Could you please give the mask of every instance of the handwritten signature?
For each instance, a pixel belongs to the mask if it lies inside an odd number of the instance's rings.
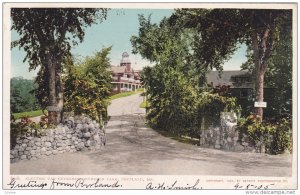
[[[43,182],[39,183],[38,181],[32,180],[27,181],[29,182],[23,183],[18,183],[13,177],[8,185],[11,189],[24,189],[28,188],[41,189],[49,189],[53,189],[61,187],[66,187],[78,189],[95,189],[99,188],[106,189],[114,189],[122,187],[122,185],[117,181],[113,183],[100,183],[100,181],[98,178],[95,182],[91,183],[87,183],[86,179],[80,178],[76,180],[77,181],[71,183],[65,182],[58,182],[54,180],[53,179],[50,185],[48,185],[48,183]]]
[[[202,189],[202,187],[198,187],[200,180],[198,179],[193,185],[187,184],[184,186],[178,185],[177,182],[178,184],[177,180],[170,185],[168,185],[164,182],[162,183],[154,184],[151,182],[146,185],[146,189],[149,190],[197,190]]]

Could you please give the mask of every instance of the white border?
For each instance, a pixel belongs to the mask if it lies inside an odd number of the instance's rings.
[[[170,3],[4,3],[3,6],[3,34],[3,82],[3,138],[2,136],[4,150],[3,151],[3,171],[4,169],[3,178],[4,178],[3,182],[4,184],[8,182],[10,177],[9,172],[9,150],[6,148],[9,148],[9,108],[10,110],[9,101],[10,91],[9,80],[11,59],[10,46],[11,35],[10,34],[10,20],[9,16],[11,7],[96,7],[119,8],[142,8],[146,9],[153,8],[157,9],[184,8],[196,7],[201,8],[247,8],[258,9],[262,8],[267,9],[273,9],[277,8],[282,9],[294,9],[293,18],[293,43],[294,47],[293,54],[294,57],[293,62],[293,107],[294,111],[293,116],[293,132],[294,140],[293,163],[292,170],[293,176],[290,178],[272,178],[275,179],[286,179],[288,183],[280,183],[276,186],[281,189],[288,189],[290,188],[295,189],[297,186],[297,129],[297,89],[296,83],[297,79],[297,32],[298,27],[297,18],[297,3],[288,4],[290,3],[266,3],[268,4],[257,3],[178,3],[168,2]],[[137,176],[131,175],[132,178],[138,178],[142,177],[146,179],[150,177],[157,181],[163,180],[164,181],[170,181],[176,179],[187,182],[192,182],[199,177],[204,180],[209,178],[220,179],[251,179],[257,180],[258,177],[248,177],[240,176],[242,177],[222,176],[182,176],[184,175],[176,176],[143,176],[139,175]],[[125,189],[142,189],[145,184],[136,182],[127,182]],[[217,189],[228,189],[228,183],[218,183]],[[208,184],[203,183],[205,188],[215,188],[216,186],[212,183]],[[108,177],[121,178],[125,176],[121,175],[115,175],[113,176],[100,176],[102,177]],[[73,176],[69,175],[67,176],[54,176],[59,177],[70,178],[79,176]],[[79,177],[94,178],[99,176],[81,176]],[[259,179],[270,179],[270,177],[259,177]],[[28,176],[22,175],[20,179],[24,179]],[[50,177],[46,175],[45,178]]]

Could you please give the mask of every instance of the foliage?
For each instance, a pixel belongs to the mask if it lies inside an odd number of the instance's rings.
[[[42,112],[44,111],[40,110],[34,110],[36,111],[24,112],[18,113],[14,113],[12,114],[16,120],[26,116],[30,117],[34,117],[43,115],[43,114],[47,114],[47,111],[45,111],[45,113]]]
[[[287,150],[292,151],[292,126],[290,118],[283,118],[277,122],[272,124],[273,123],[265,123],[267,122],[260,123],[257,118],[251,115],[246,118],[239,119],[238,126],[241,135],[244,133],[249,136],[250,140],[255,146],[259,148],[263,146],[266,146],[266,151],[272,154],[276,154],[285,152]]]
[[[68,66],[66,71],[67,73],[64,78],[65,88],[65,101],[64,110],[68,112],[73,111],[75,115],[86,114],[92,118],[98,121],[102,121],[102,117],[106,115],[106,110],[109,103],[109,95],[111,88],[111,74],[108,69],[110,64],[108,56],[111,49],[111,47],[105,48],[95,54],[96,56],[88,57],[80,64],[75,66],[71,64]]]
[[[230,112],[232,111],[238,113],[240,112],[240,106],[236,104],[236,98],[232,97],[228,97],[217,94],[219,93],[205,92],[201,92],[198,97],[198,101],[199,101],[198,105],[200,110],[203,110],[203,112],[209,115],[214,115],[219,116],[220,114],[220,112]]]
[[[257,10],[251,9],[179,9],[169,18],[169,22],[174,26],[180,26],[191,29],[196,29],[198,33],[195,35],[193,51],[198,60],[200,65],[210,69],[215,68],[218,70],[223,70],[222,64],[229,59],[236,50],[239,44],[243,43],[247,45],[248,49],[252,51],[251,57],[255,68],[255,101],[259,102],[263,101],[264,81],[264,76],[267,71],[271,56],[274,54],[273,50],[277,47],[276,43],[280,42],[279,35],[283,31],[291,33],[292,14],[291,10],[278,10],[272,9],[268,10],[264,9]],[[262,121],[263,112],[262,108],[255,108],[255,113]]]
[[[25,61],[29,62],[29,70],[40,68],[36,82],[38,84],[37,95],[43,109],[47,106],[58,107],[61,109],[63,103],[62,100],[62,95],[63,88],[61,78],[63,68],[62,63],[66,61],[70,55],[71,45],[76,45],[78,41],[82,42],[85,34],[84,32],[84,28],[98,22],[103,21],[106,17],[107,9],[93,8],[11,8],[11,14],[12,24],[11,29],[16,31],[20,35],[19,39],[12,42],[12,47],[20,46],[18,48],[23,48],[26,53]],[[49,122],[55,124],[57,119],[55,114],[51,111],[49,114]]]
[[[44,132],[48,126],[41,126],[41,124],[37,124],[31,120],[28,116],[23,116],[20,121],[21,122],[16,122],[16,120],[13,115],[11,115],[10,128],[10,145],[12,149],[15,146],[16,142],[16,138],[24,136],[29,136],[40,137]]]
[[[57,57],[61,58],[66,57],[63,55],[70,51],[71,47],[70,42],[71,38],[78,38],[79,41],[82,42],[85,34],[83,28],[91,25],[106,18],[107,9],[77,8],[14,8],[11,10],[12,26],[12,30],[16,30],[20,34],[20,39],[12,42],[12,47],[18,46],[23,48],[27,54],[24,61],[28,61],[31,70],[41,66],[46,66],[43,62],[45,56],[46,48],[51,47],[50,51]],[[77,43],[76,39],[71,42],[76,45]],[[55,59],[59,61],[61,59]]]
[[[133,53],[139,53],[144,58],[156,63],[156,64],[173,68],[183,73],[189,81],[196,85],[202,85],[201,81],[203,81],[205,71],[200,72],[200,69],[195,68],[196,64],[191,45],[195,32],[190,29],[185,29],[178,26],[171,26],[169,23],[167,18],[162,19],[162,20],[159,24],[151,23],[151,17],[146,18],[142,15],[139,15],[139,24],[140,22],[139,35],[137,36],[132,36],[131,41],[133,48]]]
[[[222,70],[222,64],[231,57],[231,56],[238,47],[239,43],[245,43],[252,50],[252,45],[253,40],[252,33],[256,32],[258,37],[256,38],[263,36],[264,30],[273,27],[273,22],[276,22],[276,29],[272,32],[275,36],[270,38],[278,40],[277,34],[285,28],[283,27],[291,23],[291,12],[286,10],[268,10],[260,9],[262,10],[244,9],[177,9],[175,13],[169,18],[169,22],[173,25],[178,25],[187,28],[196,29],[198,33],[194,40],[195,48],[200,63],[211,68],[215,68],[218,70]],[[263,50],[263,47],[258,49]],[[263,54],[264,50],[260,52]]]
[[[263,101],[264,81],[264,76],[267,70],[284,74],[283,78],[290,76],[291,70],[281,71],[284,67],[284,58],[274,55],[282,52],[283,45],[291,48],[291,42],[284,43],[284,39],[280,38],[281,33],[287,34],[291,32],[291,10],[220,9],[179,9],[169,18],[165,18],[158,24],[152,24],[149,16],[148,20],[142,15],[139,19],[140,23],[139,36],[132,36],[133,53],[140,53],[143,57],[155,62],[155,66],[143,68],[142,79],[150,105],[147,117],[149,124],[154,128],[178,134],[194,134],[200,131],[201,127],[207,118],[217,118],[221,111],[231,111],[240,112],[242,108],[236,103],[236,99],[231,97],[227,86],[221,86],[211,91],[204,88],[203,78],[208,71],[214,68],[221,71],[224,63],[228,60],[241,44],[247,45],[250,52],[248,59],[252,59],[255,78],[255,101]],[[262,108],[255,108],[256,116],[255,122],[242,126],[247,134],[249,134],[253,142],[264,142],[271,153],[279,153],[291,146],[289,122],[281,121],[277,124],[260,123],[263,115]],[[281,104],[287,103],[281,97]],[[286,97],[292,97],[287,92]]]
[[[219,119],[221,111],[234,111],[239,112],[239,107],[236,103],[236,98],[221,96],[217,93],[213,93],[210,91],[199,90],[189,83],[186,77],[180,72],[171,68],[164,69],[164,71],[160,71],[161,66],[155,65],[157,66],[151,68],[149,67],[144,68],[142,74],[142,80],[145,87],[149,103],[148,106],[148,111],[147,118],[150,125],[154,128],[179,134],[187,134],[194,135],[200,132],[201,124],[204,117],[208,120],[212,118]]]
[[[213,93],[217,93],[218,95],[223,96],[229,97],[231,96],[230,89],[231,86],[229,85],[218,85],[213,88]]]
[[[239,116],[241,111],[241,107],[237,104],[236,98],[232,97],[223,96],[213,91],[215,90],[208,90],[206,91],[199,91],[197,98],[197,113],[195,114],[197,123],[196,122],[196,126],[192,130],[190,135],[193,137],[199,137],[199,133],[201,133],[201,130],[206,129],[210,126],[216,126],[220,125],[220,116],[221,112],[236,112]]]
[[[151,84],[145,83],[144,84],[147,90],[147,94],[149,98],[150,105],[149,110],[147,117],[149,119],[149,123],[155,128],[161,129],[173,132],[182,133],[190,127],[192,123],[193,113],[195,112],[196,98],[196,93],[195,89],[191,86],[181,72],[175,70],[170,68],[163,72],[154,70],[154,71],[160,75],[152,75],[149,77],[155,77],[160,78],[158,82],[152,80]],[[147,76],[143,75],[144,81]]]
[[[139,36],[133,36],[131,39],[134,54],[138,52],[144,57],[157,64],[153,67],[145,67],[142,72],[142,77],[141,79],[146,90],[146,94],[149,105],[147,117],[149,124],[154,128],[178,134],[191,134],[195,132],[199,132],[201,119],[206,114],[217,115],[225,109],[232,109],[235,103],[235,99],[205,92],[202,87],[204,84],[203,79],[208,68],[203,68],[195,55],[193,41],[196,32],[191,29],[185,29],[180,26],[170,25],[169,20],[165,18],[158,24],[151,24],[150,17],[147,19],[143,16],[139,16],[140,26]]]
[[[131,40],[133,47],[133,53],[140,53],[143,57],[148,59],[152,62],[164,63],[165,61],[172,62],[170,65],[179,63],[177,62],[181,56],[177,56],[179,48],[182,52],[185,48],[181,47],[180,40],[176,39],[179,35],[178,31],[171,31],[165,17],[159,24],[151,24],[151,19],[150,15],[147,20],[143,15],[139,15],[139,19],[140,27],[139,36],[132,36]],[[170,57],[170,60],[165,58]]]
[[[149,101],[145,100],[138,106],[141,108],[149,109],[147,108],[151,106],[150,105]]]
[[[12,78],[11,81],[11,89],[10,87],[11,92],[10,96],[11,96],[10,100],[10,104],[11,112],[16,113],[23,112],[40,109],[40,107],[34,95],[33,90],[37,87],[32,80],[25,79],[21,77],[17,77],[19,78]]]
[[[195,83],[197,86],[199,83],[198,75],[194,71],[195,69],[191,66],[187,66],[187,64],[192,64],[191,55],[190,41],[194,31],[186,30],[181,28],[171,27],[166,17],[158,24],[152,24],[150,16],[147,18],[140,14],[139,18],[140,26],[139,35],[131,37],[131,42],[133,46],[133,53],[140,53],[144,57],[157,64],[153,68],[147,67],[143,69],[142,77],[141,79],[146,90],[146,94],[150,105],[147,117],[149,123],[152,127],[174,132],[178,133],[186,131],[192,124],[191,118],[195,108],[196,91],[191,82]]]
[[[279,40],[276,46],[273,51],[274,55],[272,55],[269,61],[268,71],[266,72],[265,79],[266,87],[272,88],[273,94],[272,102],[268,102],[268,106],[266,109],[271,113],[273,117],[280,118],[281,115],[287,115],[291,116],[292,112],[292,70],[293,62],[292,41],[292,37],[290,32],[288,32],[289,27],[285,27],[280,33],[279,36]],[[248,70],[253,73],[254,69],[254,66],[251,49],[247,51],[248,60],[242,65],[242,69]]]

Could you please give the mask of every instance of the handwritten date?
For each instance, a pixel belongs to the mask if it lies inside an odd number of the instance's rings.
[[[235,189],[246,190],[267,190],[271,188],[269,187],[276,185],[274,184],[264,185],[256,184],[258,185],[252,184],[244,184],[242,185],[238,183],[234,186]]]

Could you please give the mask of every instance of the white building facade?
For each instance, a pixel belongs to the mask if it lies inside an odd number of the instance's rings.
[[[129,91],[136,91],[137,89],[142,87],[142,85],[140,81],[140,71],[135,71],[135,70],[131,68],[131,63],[129,58],[129,54],[125,51],[122,55],[122,58],[119,66],[111,66],[110,68],[112,73],[113,79],[112,83],[113,85],[113,92],[117,93]]]

